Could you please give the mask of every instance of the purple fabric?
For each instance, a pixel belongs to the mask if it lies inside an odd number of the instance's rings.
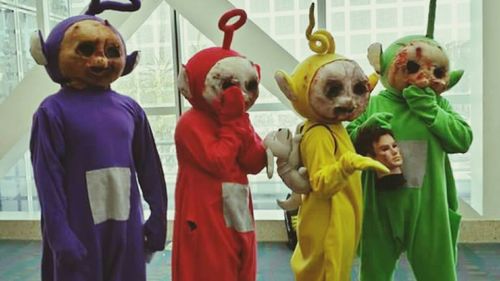
[[[130,0],[131,4],[122,3],[114,1],[92,0],[87,11],[86,12],[87,15],[95,15],[100,13],[106,10],[129,11],[135,11],[141,8],[141,4],[140,0]]]
[[[92,20],[103,23],[106,22],[102,19],[92,15],[78,15],[66,19],[57,24],[50,33],[46,41],[42,44],[44,53],[48,62],[45,66],[47,72],[53,81],[60,84],[67,82],[60,72],[59,67],[59,58],[60,46],[65,34],[66,30],[74,24],[80,21],[87,20]],[[129,74],[133,69],[137,61],[138,52],[136,51],[126,57],[126,64],[122,76]],[[125,43],[120,33],[111,25],[108,26],[120,37],[123,44],[125,52],[127,52]]]
[[[78,91],[63,88],[57,93],[45,99],[34,115],[30,147],[35,180],[41,206],[43,245],[42,270],[42,281],[145,281],[145,252],[163,250],[166,236],[166,219],[167,197],[163,172],[150,127],[144,112],[136,102],[111,90],[86,90]],[[130,212],[127,221],[109,220],[94,225],[87,187],[86,176],[87,171],[113,167],[130,168]],[[144,225],[138,181],[144,197],[151,209],[151,216]]]

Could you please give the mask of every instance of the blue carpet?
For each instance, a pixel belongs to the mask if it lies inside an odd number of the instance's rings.
[[[0,241],[0,281],[40,281],[40,241]],[[500,280],[500,244],[460,244],[459,249],[459,265],[457,269],[460,281],[495,281]],[[291,252],[284,243],[258,243],[258,281],[293,281],[293,276],[290,270],[289,263]],[[155,255],[148,267],[148,281],[170,281],[170,251],[166,250]],[[408,263],[404,257],[400,261],[394,280],[401,281],[408,281],[415,280]],[[357,280],[359,262],[356,260],[353,270],[353,280]]]

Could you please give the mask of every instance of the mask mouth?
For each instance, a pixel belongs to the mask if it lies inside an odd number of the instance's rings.
[[[335,107],[334,110],[334,114],[337,115],[348,115],[353,113],[355,109],[354,107]]]
[[[96,75],[100,75],[104,73],[110,69],[109,67],[90,67],[89,69],[91,73]]]

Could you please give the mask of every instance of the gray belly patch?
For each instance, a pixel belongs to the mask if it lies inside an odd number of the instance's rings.
[[[86,174],[87,187],[90,205],[94,222],[94,224],[98,224],[110,220],[124,221],[128,220],[130,211],[131,172],[129,168],[113,167],[114,168],[109,168],[87,171]]]
[[[427,141],[413,140],[415,141],[398,141],[398,144],[403,157],[403,173],[406,180],[407,181],[405,187],[412,188],[421,188],[425,174],[427,161]]]
[[[223,210],[225,222],[227,227],[232,228],[239,232],[248,232],[254,230],[254,226],[252,216],[250,215],[249,204],[249,199],[250,193],[249,186],[235,183],[222,183]]]

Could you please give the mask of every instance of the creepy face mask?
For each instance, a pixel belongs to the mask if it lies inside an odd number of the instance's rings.
[[[138,51],[127,56],[124,42],[121,36],[107,21],[95,16],[105,10],[134,11],[140,8],[140,1],[132,0],[129,4],[110,1],[93,0],[90,5],[85,15],[81,15],[68,18],[56,25],[45,42],[40,31],[32,36],[30,52],[37,63],[45,66],[48,73],[53,81],[62,85],[78,89],[93,87],[107,88],[116,79],[131,72],[137,63]]]
[[[233,86],[238,87],[242,92],[245,104],[245,109],[249,109],[255,102],[259,94],[258,86],[260,81],[260,67],[234,50],[230,49],[233,33],[246,22],[247,15],[243,10],[235,9],[224,14],[219,21],[219,29],[225,32],[223,47],[213,47],[202,50],[195,54],[181,69],[178,79],[179,90],[184,96],[195,108],[210,112],[214,112],[213,104],[219,100],[224,91]],[[237,16],[236,22],[232,24],[228,24],[229,20]]]
[[[399,94],[407,87],[413,85],[423,89],[429,87],[438,95],[454,86],[460,79],[463,74],[462,70],[454,71],[450,71],[450,65],[448,57],[444,49],[433,37],[435,14],[435,0],[430,2],[428,25],[426,35],[412,35],[401,38],[392,43],[385,51],[382,51],[382,45],[379,43],[373,43],[368,49],[368,58],[370,63],[374,68],[377,73],[381,75],[381,80],[384,86],[392,92]]]
[[[107,22],[103,23],[89,20],[85,20],[76,23],[67,30],[61,43],[59,58],[59,68],[61,73],[68,81],[68,85],[75,88],[85,88],[94,86],[103,87],[107,87],[114,81],[120,77],[125,67],[125,49],[119,36],[112,30]]]
[[[310,48],[316,54],[309,57],[298,65],[290,76],[283,71],[279,71],[275,74],[275,78],[281,90],[291,102],[297,112],[305,118],[312,120],[329,124],[353,120],[365,110],[370,94],[376,83],[376,79],[371,81],[364,73],[358,64],[354,61],[335,53],[335,42],[332,35],[328,31],[320,29],[312,33],[314,26],[314,5],[311,5],[310,14],[310,24],[306,32]]]

